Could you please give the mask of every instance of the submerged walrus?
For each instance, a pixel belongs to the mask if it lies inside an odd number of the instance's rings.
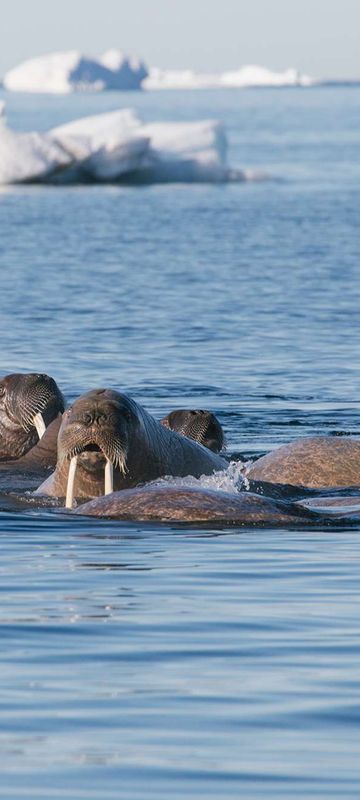
[[[189,487],[169,487],[147,486],[113,493],[93,500],[78,507],[74,512],[78,515],[93,516],[126,520],[170,522],[212,523],[241,526],[292,526],[322,524],[325,520],[318,514],[297,504],[270,498],[251,493],[243,492],[236,494]]]
[[[252,480],[257,480],[281,484],[287,484],[312,488],[330,488],[360,485],[360,441],[349,437],[328,437],[321,436],[301,439],[287,445],[282,446],[257,460],[246,470],[246,477]]]
[[[210,411],[198,409],[176,409],[160,420],[162,425],[198,442],[214,452],[220,452],[223,448],[225,444],[225,439],[222,427],[214,414]]]
[[[72,407],[65,412],[58,436],[58,458],[55,472],[38,488],[37,493],[61,497],[66,496],[66,507],[72,507],[73,497],[82,498],[97,497],[117,489],[125,489],[166,475],[181,476],[191,475],[197,477],[227,468],[227,462],[201,445],[165,428],[129,397],[109,389],[97,389],[87,393],[75,401]]]
[[[28,374],[10,374],[0,380],[0,467],[11,466],[18,466],[38,462],[42,457],[39,453],[44,453],[45,447],[39,447],[39,442],[50,424],[59,427],[59,422],[54,422],[64,410],[64,399],[54,380],[49,375],[30,373]],[[47,457],[48,465],[56,464],[56,439],[47,437],[46,449],[48,453]],[[51,438],[51,458],[50,462],[50,438]]]

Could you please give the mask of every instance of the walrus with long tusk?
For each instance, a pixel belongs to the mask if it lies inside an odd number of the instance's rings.
[[[215,415],[210,411],[199,409],[176,409],[160,420],[161,424],[168,428],[196,441],[214,452],[219,452],[225,447],[225,439],[222,427]]]
[[[165,428],[132,399],[111,389],[95,389],[78,398],[64,414],[58,437],[58,457],[55,471],[37,490],[38,494],[66,497],[66,507],[72,507],[74,498],[92,498],[121,489],[126,489],[166,475],[179,476],[191,475],[197,477],[227,468],[227,462],[201,445]]]
[[[300,439],[290,444],[282,446],[255,461],[246,471],[246,477],[251,480],[280,484],[286,484],[311,488],[334,488],[356,486],[360,486],[360,440],[350,437],[319,436]]]
[[[48,467],[56,462],[56,437],[53,432],[59,428],[59,416],[64,410],[64,399],[57,385],[53,379],[45,374],[31,373],[27,374],[10,374],[0,380],[0,469],[15,467],[24,468],[31,464],[44,463],[43,458],[46,450],[46,461]],[[52,436],[47,436],[47,444],[40,447],[40,443],[47,429],[52,424]]]

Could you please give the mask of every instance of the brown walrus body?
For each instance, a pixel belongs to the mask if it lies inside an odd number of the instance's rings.
[[[236,494],[189,487],[169,487],[147,486],[113,493],[93,500],[78,507],[73,513],[80,515],[113,518],[121,520],[153,521],[166,522],[213,523],[225,525],[248,526],[270,526],[268,527],[318,524],[323,520],[319,515],[297,504],[276,500],[255,494],[244,492]]]
[[[104,494],[104,471],[107,464],[111,464],[113,471],[112,488],[119,490],[129,488],[166,475],[180,476],[209,474],[227,468],[227,462],[204,447],[165,428],[130,398],[110,389],[97,389],[89,392],[78,399],[64,414],[58,438],[58,458],[55,472],[38,488],[38,493],[62,497],[67,494],[70,461],[76,460],[73,495],[78,498],[89,498]]]
[[[360,440],[348,437],[326,437],[321,436],[301,439],[287,445],[282,446],[254,462],[247,470],[246,475],[249,479],[312,488],[325,488],[353,486],[360,486]]]
[[[14,491],[35,490],[42,479],[43,481],[56,464],[57,442],[57,437],[61,422],[62,415],[60,413],[58,418],[51,423],[46,429],[40,441],[25,455],[18,459],[6,462],[0,462],[0,491]]]
[[[225,439],[222,427],[214,414],[210,411],[197,409],[176,409],[160,420],[161,424],[168,428],[196,441],[214,452],[220,452],[223,448],[225,444]]]

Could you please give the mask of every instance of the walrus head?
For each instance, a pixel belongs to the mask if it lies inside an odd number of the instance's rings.
[[[171,412],[160,421],[162,425],[198,442],[214,452],[220,452],[225,443],[225,437],[221,426],[215,415],[212,412],[204,410],[196,410],[178,409]]]
[[[113,468],[118,469],[124,476],[127,470],[126,463],[130,437],[140,423],[135,410],[135,404],[127,397],[109,389],[95,389],[77,399],[64,415],[58,438],[58,460],[61,464],[69,460],[70,464],[67,484],[66,507],[72,507],[73,501],[75,474],[79,467],[89,480],[100,480],[105,471],[105,494],[113,492]]]
[[[0,460],[15,460],[27,453],[37,442],[47,427],[58,415],[64,411],[64,399],[54,380],[47,375],[34,373],[27,374],[10,374],[0,380]]]

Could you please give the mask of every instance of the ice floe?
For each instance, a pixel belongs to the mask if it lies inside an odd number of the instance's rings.
[[[132,110],[128,109],[121,110],[82,118],[52,129],[49,133],[53,140],[65,149],[70,155],[72,159],[72,169],[61,177],[64,179],[80,180],[84,178],[102,181],[116,181],[140,168],[145,155],[149,149],[149,137],[142,133],[142,125]]]
[[[89,57],[76,50],[52,53],[27,60],[6,73],[3,82],[5,88],[14,91],[33,92],[66,93],[76,91],[94,91],[140,89],[188,89],[234,87],[238,88],[255,87],[310,86],[317,82],[314,79],[293,69],[276,72],[261,66],[253,65],[244,66],[236,70],[219,73],[196,72],[190,69],[180,70],[170,70],[153,67],[149,71],[143,61],[126,55],[116,48],[107,51],[99,57]]]
[[[0,116],[0,184],[8,184],[35,181],[43,181],[50,175],[56,175],[59,171],[71,165],[72,160],[71,155],[48,134],[30,133],[18,133],[11,130],[7,127],[4,116]]]
[[[76,50],[62,52],[55,52],[25,61],[6,73],[3,80],[4,87],[9,90],[27,92],[62,93],[89,90],[94,91],[139,89],[143,80],[148,73],[144,63],[126,56],[121,51],[115,50],[108,51],[98,59],[85,56]]]
[[[217,74],[205,73],[200,73],[190,70],[162,70],[158,68],[150,69],[149,74],[142,84],[145,89],[191,89],[232,87],[236,88],[259,87],[304,86],[314,85],[315,80],[306,75],[302,75],[294,69],[288,69],[282,72],[274,72],[266,68],[255,65],[247,65],[235,71],[229,71]]]
[[[144,125],[131,109],[123,109],[80,119],[52,129],[45,133],[18,133],[8,128],[4,115],[0,119],[0,183],[8,184],[26,181],[41,182],[122,181],[151,183],[162,182],[216,182],[234,180],[256,179],[256,175],[239,170],[231,170],[227,164],[227,142],[225,130],[220,122],[212,120],[185,123],[165,122]]]

